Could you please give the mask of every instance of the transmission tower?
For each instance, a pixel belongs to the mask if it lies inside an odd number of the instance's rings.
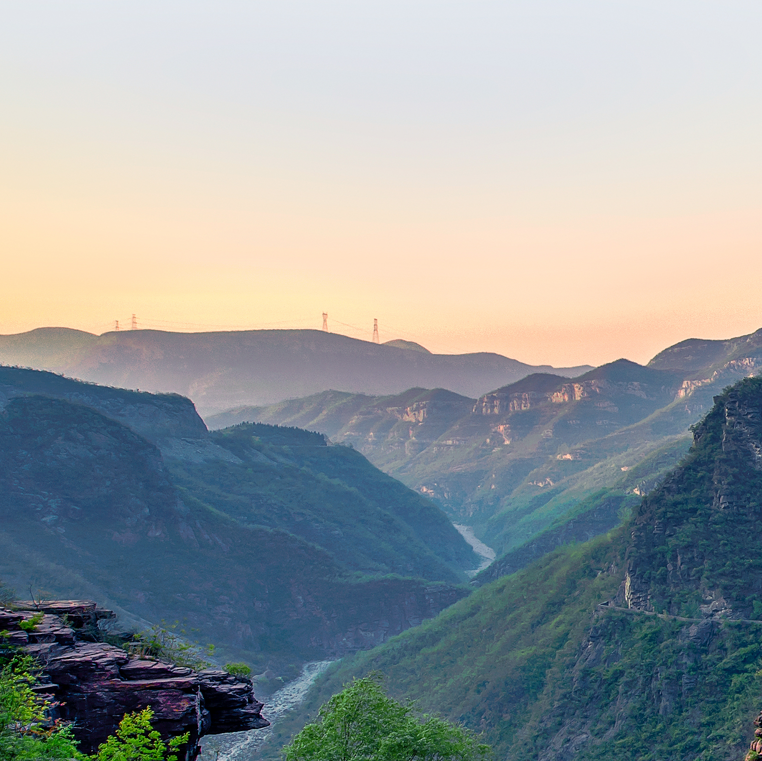
[[[372,341],[375,343],[380,343],[379,336],[378,325],[378,321],[375,317],[374,319],[373,336]]]
[[[121,330],[120,329],[119,324],[119,320],[115,320],[114,330],[117,331]]]
[[[137,322],[136,315],[132,313],[131,324],[131,330],[136,330],[137,328]]]
[[[323,323],[322,330],[328,332],[328,313],[323,312],[322,315]]]

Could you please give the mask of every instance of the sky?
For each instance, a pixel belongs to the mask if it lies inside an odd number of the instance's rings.
[[[493,351],[536,364],[597,364],[623,357],[644,363],[664,347],[689,337],[726,338],[762,328],[762,4],[757,0],[499,0],[316,0],[116,1],[4,1],[0,5],[0,247],[1,261],[0,335],[61,324],[100,334],[137,316],[138,327],[177,330],[320,327],[327,311],[330,330],[370,340],[375,317],[383,340],[406,337],[441,353]]]

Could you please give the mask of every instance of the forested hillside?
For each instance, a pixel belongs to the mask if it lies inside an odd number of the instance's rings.
[[[478,564],[474,553],[435,505],[374,468],[362,455],[348,448],[328,446],[322,435],[267,426],[244,426],[210,435],[187,399],[101,388],[34,371],[3,368],[0,377],[3,408],[0,417],[0,576],[17,588],[37,595],[85,597],[116,607],[127,621],[142,624],[173,621],[192,639],[213,644],[263,670],[291,673],[304,659],[332,657],[380,642],[430,616],[465,594],[463,570]]]
[[[743,757],[762,698],[762,567],[757,528],[762,518],[762,379],[746,379],[718,397],[711,412],[697,428],[691,453],[639,507],[627,524],[608,535],[551,554],[515,574],[494,581],[434,619],[376,649],[345,660],[320,682],[312,699],[316,706],[351,676],[381,670],[393,695],[415,699],[423,710],[434,710],[483,732],[502,758],[518,761],[526,759],[592,761],[622,756],[665,761],[736,759]]]

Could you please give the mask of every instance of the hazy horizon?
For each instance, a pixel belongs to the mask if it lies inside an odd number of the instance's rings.
[[[5,255],[0,335],[57,324],[100,334],[136,315],[140,326],[168,329],[319,328],[325,310],[333,331],[368,340],[377,317],[382,340],[411,339],[440,354],[491,351],[532,364],[596,365],[624,357],[643,363],[669,345],[688,338],[731,338],[762,327],[758,288],[762,273],[762,106],[761,5],[753,2],[551,2],[336,2],[102,3],[86,0],[60,4],[48,1],[5,6],[0,27],[0,81],[6,109],[0,128],[0,244]]]

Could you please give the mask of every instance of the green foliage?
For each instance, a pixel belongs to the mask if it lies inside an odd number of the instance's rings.
[[[226,672],[234,676],[249,677],[252,672],[250,667],[244,663],[239,662],[225,663],[224,669]]]
[[[109,737],[92,757],[79,753],[70,728],[48,718],[49,703],[40,700],[35,691],[34,661],[29,657],[16,655],[0,670],[0,760],[5,761],[36,761],[46,759],[64,759],[71,761],[177,761],[176,751],[190,739],[188,733],[165,742],[151,724],[153,714],[150,708],[124,716],[115,734]]]
[[[27,632],[31,632],[36,630],[37,625],[42,621],[43,617],[43,612],[37,612],[30,618],[25,620],[19,621],[19,627],[23,630]]]
[[[132,640],[124,644],[123,648],[133,655],[159,659],[184,667],[196,670],[203,670],[211,665],[209,661],[202,657],[199,647],[184,640],[161,626],[155,625],[149,630],[135,634]],[[214,651],[214,646],[208,646],[207,651],[211,656]]]
[[[487,758],[490,753],[489,746],[480,743],[471,732],[437,717],[430,716],[416,717],[409,705],[403,705],[384,694],[376,676],[355,680],[320,709],[319,722],[307,725],[284,750],[286,761],[474,761]]]
[[[91,757],[95,761],[178,761],[176,751],[189,740],[188,732],[165,743],[158,731],[154,730],[151,724],[153,713],[150,707],[138,712],[125,715],[115,734],[109,737],[106,742],[100,745],[95,755]]]
[[[35,679],[31,671],[33,664],[31,658],[15,656],[0,670],[0,758],[4,761],[35,761],[39,759],[84,759],[77,749],[69,728],[49,720],[47,715],[48,704],[40,701],[33,689]]]

